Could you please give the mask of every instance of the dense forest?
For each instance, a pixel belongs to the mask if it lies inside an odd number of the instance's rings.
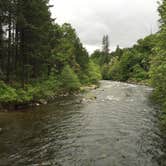
[[[163,111],[162,122],[166,127],[166,1],[164,0],[159,5],[158,9],[160,16],[160,29],[156,34],[151,34],[143,39],[138,40],[134,46],[130,48],[125,48],[121,49],[118,45],[114,52],[109,53],[109,39],[107,35],[103,37],[102,50],[97,50],[91,55],[91,59],[100,66],[101,71],[103,79],[119,81],[134,83],[139,83],[148,85],[153,86],[154,90],[152,98],[155,102],[161,105]]]
[[[33,0],[29,1],[19,0],[1,0],[0,3],[0,99],[1,107],[4,105],[27,103],[32,101],[36,101],[40,99],[46,99],[61,93],[71,93],[79,90],[81,86],[91,84],[96,84],[101,77],[98,66],[91,61],[87,52],[80,41],[80,40],[75,31],[70,24],[66,23],[62,25],[58,25],[55,19],[51,19],[50,7],[49,0]]]

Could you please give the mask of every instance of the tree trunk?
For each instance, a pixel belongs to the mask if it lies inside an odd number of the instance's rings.
[[[11,17],[11,11],[9,11],[9,17],[8,22],[9,20],[8,31],[8,49],[7,64],[7,70],[6,81],[9,82],[10,80],[10,65],[11,51],[11,39],[12,35],[11,34],[11,28],[12,30],[11,26],[12,24],[11,20],[12,22]]]

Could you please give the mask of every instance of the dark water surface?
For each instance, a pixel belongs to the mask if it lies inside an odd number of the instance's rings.
[[[99,89],[90,92],[78,97],[67,97],[48,105],[35,108],[22,112],[0,113],[0,128],[2,128],[0,135],[0,166],[78,166],[166,166],[161,158],[164,154],[163,150],[163,141],[160,135],[160,131],[158,126],[157,109],[149,102],[148,97],[152,90],[148,87],[115,82],[102,81]]]

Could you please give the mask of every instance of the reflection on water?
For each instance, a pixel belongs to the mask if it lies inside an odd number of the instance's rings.
[[[35,108],[21,112],[0,113],[0,127],[2,130],[0,133],[0,166],[24,166],[28,165],[33,166],[50,166],[54,165],[73,166],[165,166],[166,164],[161,158],[164,154],[163,149],[163,141],[160,136],[160,132],[158,128],[156,115],[158,110],[148,101],[148,96],[152,90],[147,87],[115,82],[102,81],[101,87],[81,96],[59,99],[52,104]],[[88,96],[95,96],[93,99]]]

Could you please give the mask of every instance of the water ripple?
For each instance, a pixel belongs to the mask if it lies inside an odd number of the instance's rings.
[[[0,140],[0,165],[5,166],[13,165],[14,166],[50,166],[54,165],[61,166],[135,166],[165,166],[162,156],[164,156],[163,145],[163,140],[158,125],[157,112],[159,111],[149,102],[148,97],[152,90],[151,88],[145,86],[133,85],[125,83],[105,81],[102,81],[99,89],[94,90],[90,93],[77,96],[67,97],[60,99],[49,105],[35,108],[26,112],[0,113],[0,127],[2,127],[4,131],[1,135]],[[89,95],[94,96],[94,99],[86,98]]]

